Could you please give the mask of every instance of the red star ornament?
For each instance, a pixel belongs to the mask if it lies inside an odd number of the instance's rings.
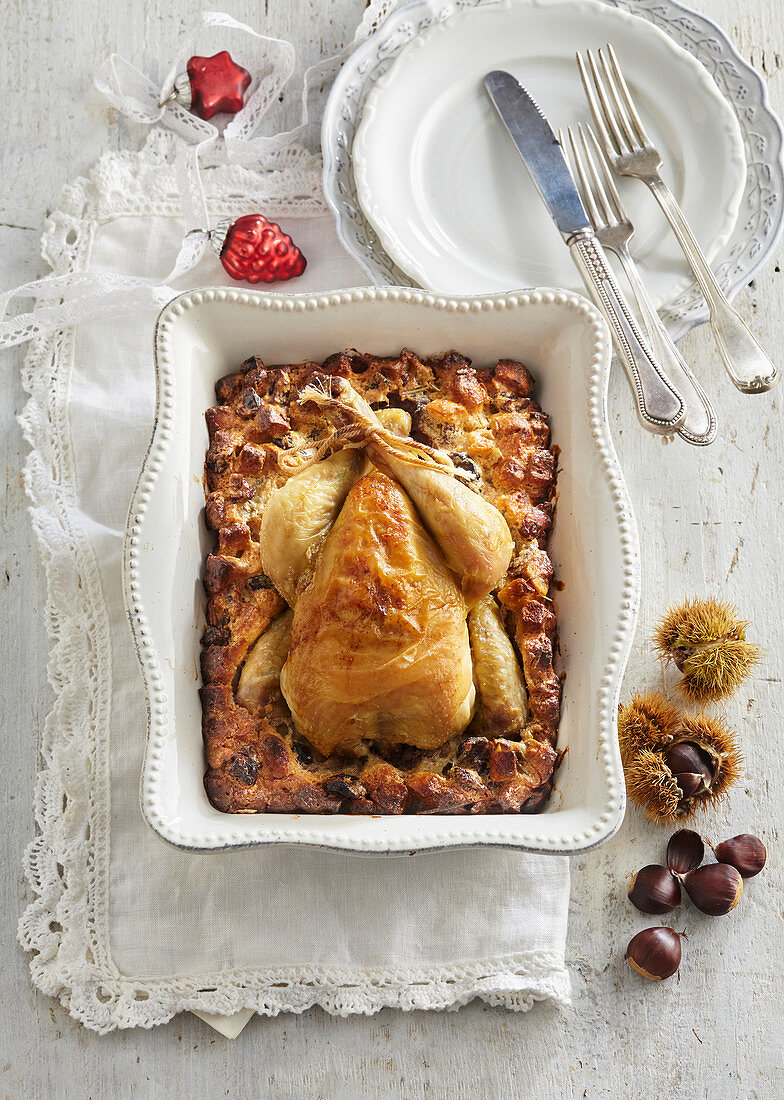
[[[251,73],[235,63],[227,51],[222,51],[210,57],[192,56],[187,63],[188,87],[184,87],[184,81],[175,82],[177,97],[186,107],[206,121],[218,113],[237,113],[244,106],[244,95],[252,80]]]

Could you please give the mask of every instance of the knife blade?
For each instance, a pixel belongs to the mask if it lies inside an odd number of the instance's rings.
[[[485,77],[484,84],[489,97],[523,160],[542,199],[570,251],[591,297],[608,322],[616,352],[625,369],[637,401],[637,412],[642,425],[651,431],[667,434],[675,430],[685,417],[686,411],[683,399],[656,361],[616,283],[586,212],[558,139],[534,99],[512,74],[497,69]]]

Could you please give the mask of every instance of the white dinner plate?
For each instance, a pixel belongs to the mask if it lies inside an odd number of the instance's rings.
[[[361,207],[393,261],[421,285],[438,292],[472,294],[541,285],[581,287],[575,268],[517,153],[487,99],[482,82],[488,70],[508,69],[530,90],[555,128],[590,120],[575,61],[575,52],[613,42],[647,127],[664,157],[664,173],[709,259],[715,257],[732,233],[743,194],[746,166],[738,119],[702,65],[650,22],[594,0],[507,0],[464,10],[422,32],[406,46],[367,97],[352,149],[354,175]],[[632,247],[654,299],[661,305],[675,298],[690,282],[686,263],[655,201],[639,181],[622,180],[619,186],[636,229]]]
[[[161,312],[156,331],[157,402],[154,433],[131,506],[124,545],[125,598],[148,697],[148,736],[140,798],[147,821],[162,838],[188,851],[215,851],[271,843],[303,844],[361,852],[405,852],[487,845],[572,854],[607,841],[622,822],[625,792],[615,727],[620,686],[634,631],[639,595],[639,559],[634,519],[605,418],[610,355],[606,325],[587,300],[555,289],[473,299],[439,297],[414,289],[388,287],[292,296],[231,288],[204,289],[179,296]],[[208,438],[204,412],[215,402],[214,382],[255,353],[269,364],[324,359],[331,351],[354,346],[395,355],[406,345],[427,356],[455,346],[483,367],[509,355],[521,358],[536,376],[537,398],[550,416],[554,441],[560,448],[557,516],[549,549],[561,588],[557,594],[559,667],[566,674],[557,747],[566,750],[549,804],[542,814],[476,815],[225,814],[210,805],[203,784],[205,765],[199,694],[199,642],[205,623],[202,563],[215,538],[204,526],[203,464]]]

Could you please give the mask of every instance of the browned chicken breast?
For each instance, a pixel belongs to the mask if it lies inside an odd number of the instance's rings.
[[[394,480],[379,472],[371,472],[354,484],[321,550],[312,579],[295,600],[290,652],[281,674],[281,689],[301,733],[325,756],[338,749],[355,750],[362,740],[404,743],[425,749],[435,748],[464,730],[472,715],[474,691],[465,601],[455,580],[404,491]]]

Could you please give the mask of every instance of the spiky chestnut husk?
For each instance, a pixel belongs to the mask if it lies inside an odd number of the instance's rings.
[[[626,787],[629,798],[644,809],[649,820],[662,825],[672,825],[686,818],[679,815],[679,808],[683,802],[682,794],[660,754],[644,748],[625,768]]]
[[[656,749],[671,743],[680,724],[680,711],[661,694],[656,692],[635,694],[631,701],[620,708],[618,720],[618,736],[622,761],[625,767],[629,765],[643,749]]]
[[[624,762],[627,791],[631,800],[645,809],[649,820],[664,825],[672,826],[690,820],[698,809],[704,809],[724,795],[740,776],[742,761],[734,736],[722,719],[703,715],[681,715],[679,724],[671,734],[665,736],[657,723],[651,727],[647,747],[628,755]],[[710,780],[688,794],[681,788],[666,759],[667,749],[683,743],[693,745],[702,751],[710,766]],[[637,743],[641,743],[643,728],[641,724],[637,729]]]
[[[737,745],[736,736],[721,717],[702,714],[683,716],[677,737],[678,741],[693,742],[705,751],[716,761],[716,768],[709,792],[711,799],[721,798],[738,780],[742,772],[743,757]]]
[[[668,609],[655,629],[654,638],[656,648],[664,660],[673,662],[684,676],[677,686],[690,701],[701,703],[726,698],[734,694],[761,658],[763,650],[746,640],[745,631],[749,623],[739,617],[737,610],[731,603],[711,597],[701,598],[696,597]]]

